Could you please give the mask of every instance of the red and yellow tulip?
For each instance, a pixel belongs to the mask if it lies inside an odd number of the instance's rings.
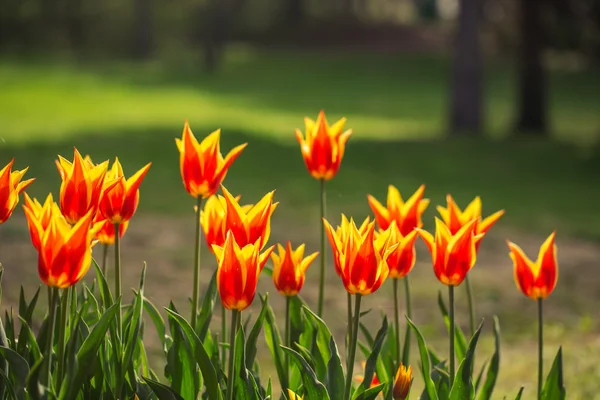
[[[412,370],[411,366],[406,367],[401,362],[395,377],[392,395],[394,400],[405,400],[408,396],[413,379]]]
[[[184,185],[189,194],[196,198],[200,197],[207,198],[216,193],[227,173],[228,169],[246,146],[247,143],[237,146],[233,149],[223,158],[220,149],[220,129],[213,132],[199,143],[192,132],[186,120],[181,140],[176,138],[176,144],[180,154],[180,171]]]
[[[347,291],[351,294],[367,295],[376,291],[386,279],[389,273],[389,269],[386,261],[389,255],[397,245],[390,246],[389,239],[384,236],[375,239],[374,230],[375,223],[366,221],[363,225],[367,226],[361,231],[351,218],[346,226],[342,225],[335,230],[328,221],[324,220],[327,235],[334,253],[334,261]]]
[[[382,382],[380,382],[376,373],[374,373],[369,387],[371,388],[379,385]],[[364,382],[364,376],[362,375],[356,375],[354,379],[355,379],[355,381],[361,384]],[[363,369],[363,371],[366,367],[366,362],[362,362],[361,364]]]
[[[33,227],[29,218],[27,219],[33,246],[38,250],[40,249],[42,236],[41,236],[50,224],[53,214],[60,214],[60,210],[54,201],[51,192],[47,197],[43,205],[36,199],[31,199],[25,192],[24,199],[25,199],[23,207],[37,222]]]
[[[540,248],[537,260],[535,261],[530,260],[520,247],[512,242],[508,242],[510,252],[510,256],[514,264],[514,277],[518,288],[528,297],[535,300],[547,298],[555,288],[558,278],[557,246],[555,244],[555,232],[553,232],[545,241]]]
[[[252,302],[255,296],[259,275],[273,250],[274,246],[272,246],[260,254],[260,238],[253,244],[248,244],[242,247],[238,245],[231,231],[228,231],[225,242],[223,247],[213,245],[213,251],[216,257],[218,263],[217,276],[217,286],[223,306],[230,310],[244,311]]]
[[[456,234],[452,235],[448,227],[440,219],[436,217],[436,225],[435,238],[429,232],[419,229],[419,233],[424,240],[432,254],[434,272],[437,278],[445,285],[452,286],[459,286],[465,278],[470,269],[475,265],[476,259],[476,252],[475,245],[482,235],[476,235],[475,232],[477,220],[473,220],[462,227]]]
[[[389,277],[397,279],[405,277],[411,271],[415,264],[416,260],[416,251],[414,245],[418,236],[418,232],[414,230],[404,237],[400,232],[394,220],[387,230],[376,233],[376,237],[383,236],[388,237],[389,243],[393,244],[397,243],[398,245],[389,255],[387,259],[387,263],[389,267]]]
[[[342,161],[345,149],[345,145],[352,133],[351,129],[342,132],[346,121],[346,117],[341,119],[331,126],[328,125],[324,111],[321,111],[318,116],[316,122],[306,116],[304,121],[306,130],[305,137],[300,130],[296,129],[296,137],[301,147],[301,152],[306,166],[310,174],[316,179],[330,180],[336,175]]]
[[[485,234],[500,218],[504,214],[504,210],[500,210],[485,218],[482,218],[482,204],[479,195],[466,206],[463,212],[457,205],[449,193],[446,198],[447,203],[447,207],[437,206],[437,209],[442,219],[454,236],[463,226],[473,220],[477,220],[475,234]],[[475,246],[477,250],[481,242],[479,239]]]
[[[92,218],[97,211],[102,191],[111,188],[105,186],[104,182],[107,171],[108,160],[95,166],[87,156],[85,160],[75,147],[73,163],[60,156],[56,163],[57,168],[61,177],[62,181],[60,188],[60,209],[69,224],[75,224],[82,218],[91,212]]]
[[[304,283],[305,279],[306,270],[314,260],[318,254],[318,252],[313,253],[304,258],[305,244],[301,245],[294,251],[289,240],[285,248],[279,243],[278,250],[279,254],[273,252],[271,256],[273,263],[273,271],[272,276],[275,286],[279,292],[285,296],[293,296],[299,293]]]
[[[14,158],[7,165],[0,170],[0,224],[5,222],[11,215],[19,201],[19,194],[33,182],[35,178],[22,181],[22,179],[28,168],[22,170],[12,171],[12,167],[14,163]]]
[[[421,217],[429,204],[429,199],[423,199],[425,185],[421,185],[413,195],[405,202],[404,202],[400,193],[396,187],[392,185],[388,186],[387,207],[385,207],[377,200],[372,195],[368,195],[368,202],[375,216],[375,219],[382,230],[387,230],[394,220],[400,232],[403,236],[407,236],[416,228],[422,228],[422,222]]]
[[[59,212],[52,212],[48,225],[44,227],[44,215],[36,215],[32,209],[26,206],[24,208],[32,238],[39,238],[38,259],[38,273],[43,283],[51,287],[66,288],[75,284],[85,275],[89,268],[92,260],[91,249],[92,243],[95,233],[94,229],[90,229],[93,215],[92,209],[78,221],[75,225],[71,226]],[[49,206],[57,210],[56,204]]]
[[[96,238],[99,243],[106,245],[113,245],[115,242],[115,224],[106,219],[99,213],[97,213],[93,223],[93,225],[96,231]],[[129,224],[129,220],[119,224],[119,238],[122,238],[127,230]]]
[[[112,167],[107,176],[110,182],[103,190],[99,206],[99,211],[106,220],[113,224],[118,223],[120,224],[130,220],[137,209],[139,202],[139,188],[152,163],[149,163],[129,178],[125,179],[122,167],[117,157]]]

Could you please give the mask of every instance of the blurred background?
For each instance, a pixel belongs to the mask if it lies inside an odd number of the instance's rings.
[[[431,229],[436,206],[451,192],[462,208],[476,195],[482,196],[485,216],[501,208],[507,211],[485,240],[472,275],[478,316],[485,319],[489,334],[492,315],[500,315],[504,347],[497,395],[513,397],[521,385],[526,385],[525,398],[535,398],[535,304],[516,289],[505,239],[510,238],[535,257],[542,241],[555,228],[558,232],[560,276],[557,288],[547,302],[546,366],[563,344],[568,399],[599,399],[598,377],[600,276],[597,271],[600,251],[600,0],[193,0],[0,0],[0,165],[16,157],[15,168],[30,167],[27,177],[38,178],[27,193],[43,199],[50,190],[57,196],[60,180],[53,163],[58,154],[71,159],[74,146],[98,162],[119,156],[128,176],[151,160],[152,167],[142,186],[140,207],[122,243],[125,266],[124,287],[136,287],[143,260],[148,262],[147,294],[161,307],[171,299],[183,310],[191,293],[194,201],[182,187],[174,138],[180,136],[186,118],[199,139],[221,127],[223,152],[242,142],[250,143],[228,173],[225,184],[233,194],[242,194],[242,203],[253,203],[273,188],[280,204],[273,217],[272,242],[305,242],[310,252],[319,249],[318,183],[306,173],[293,129],[303,129],[305,115],[314,119],[322,108],[331,123],[344,116],[353,132],[339,175],[328,183],[328,218],[337,224],[341,211],[360,220],[370,213],[366,199],[367,192],[384,201],[389,183],[397,186],[406,199],[422,182],[432,203],[423,218]],[[5,268],[2,310],[17,305],[21,283],[29,299],[39,285],[34,252],[20,206],[0,230],[0,260]],[[437,290],[443,289],[432,273],[430,255],[419,241],[417,266],[411,274],[416,320],[439,353],[445,352],[444,327],[436,307]],[[325,318],[341,342],[345,327],[345,299],[343,288],[330,267]],[[365,301],[375,321],[381,311],[392,313],[391,284]],[[310,270],[302,295],[310,305],[316,305],[318,262]],[[275,310],[283,318],[283,303],[267,276],[262,277],[260,291],[270,291]],[[155,333],[148,325],[146,337],[157,366],[162,363]],[[206,284],[215,266],[214,256],[203,251],[203,279]],[[463,289],[459,291],[459,315],[465,329],[468,324]],[[488,333],[477,361],[490,357],[493,344]],[[266,375],[274,372],[266,360],[262,368]],[[417,377],[414,396],[422,384]]]

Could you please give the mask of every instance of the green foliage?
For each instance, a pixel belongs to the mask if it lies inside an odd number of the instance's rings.
[[[566,398],[566,391],[564,385],[563,376],[562,353],[562,347],[560,347],[554,360],[550,371],[543,386],[542,393],[542,399],[549,400],[562,400]]]

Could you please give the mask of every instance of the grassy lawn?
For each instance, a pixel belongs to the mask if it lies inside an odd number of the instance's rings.
[[[493,61],[486,73],[487,136],[480,139],[444,139],[447,104],[448,63],[440,57],[372,54],[274,54],[239,50],[232,53],[220,74],[208,78],[195,73],[188,63],[134,65],[104,62],[76,66],[65,62],[0,60],[0,165],[15,157],[17,167],[31,166],[27,175],[38,179],[28,192],[39,197],[58,190],[59,178],[52,162],[58,153],[71,159],[73,145],[98,161],[119,156],[128,175],[149,161],[154,163],[143,185],[139,213],[124,241],[126,262],[149,261],[148,293],[155,293],[157,304],[164,305],[172,297],[183,305],[189,283],[193,227],[188,219],[194,201],[183,189],[178,169],[178,156],[174,141],[188,118],[198,138],[221,126],[223,151],[243,142],[250,143],[228,173],[225,184],[235,194],[252,203],[273,188],[280,204],[274,217],[273,240],[307,241],[307,248],[317,249],[318,185],[306,172],[292,130],[303,127],[303,116],[315,117],[322,107],[331,122],[344,115],[353,131],[339,175],[328,184],[328,215],[337,222],[341,211],[360,219],[368,214],[367,192],[382,200],[389,184],[397,185],[403,194],[410,194],[422,183],[427,184],[426,195],[433,201],[424,218],[430,228],[436,205],[442,202],[450,191],[462,206],[476,195],[482,196],[485,214],[504,208],[507,212],[482,249],[481,265],[473,276],[482,316],[500,314],[505,343],[499,394],[511,396],[521,383],[533,387],[528,378],[536,363],[521,354],[535,351],[534,304],[516,292],[503,236],[522,238],[531,252],[552,229],[558,229],[562,279],[549,307],[547,366],[561,342],[566,346],[565,362],[578,367],[568,367],[569,399],[593,399],[599,388],[591,384],[596,363],[585,356],[600,351],[600,344],[595,336],[598,295],[597,260],[600,237],[600,185],[600,80],[596,72],[551,72],[550,105],[554,141],[504,140],[512,124],[515,79],[509,64]],[[445,344],[431,287],[439,288],[422,246],[413,281],[419,323],[441,354]],[[36,262],[20,210],[1,230],[0,254],[7,269],[6,281],[37,283],[36,272],[8,271],[8,266]],[[331,321],[334,330],[343,335],[344,300],[338,305],[339,281],[331,275]],[[389,297],[377,295],[369,305],[391,312]],[[125,287],[136,285],[138,268],[125,273]],[[4,295],[8,303],[18,297],[5,282]],[[316,291],[307,283],[305,296],[312,302]],[[262,289],[274,292],[269,281],[261,283]],[[283,305],[273,293],[276,312]],[[212,267],[211,254],[205,254],[206,264]],[[306,282],[318,277],[314,268]],[[484,346],[491,347],[488,335]]]

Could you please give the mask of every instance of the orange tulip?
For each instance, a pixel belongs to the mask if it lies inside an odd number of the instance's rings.
[[[412,370],[412,366],[405,367],[401,362],[397,371],[394,382],[393,390],[392,394],[394,400],[405,400],[408,396],[413,379]]]
[[[99,213],[97,213],[93,225],[96,231],[96,238],[99,243],[107,245],[113,245],[115,242],[115,227],[113,223],[106,219]],[[125,221],[119,225],[119,238],[123,237],[129,225],[129,221]]]
[[[478,195],[462,212],[449,193],[446,198],[447,202],[447,207],[437,206],[437,209],[442,219],[448,227],[453,235],[457,233],[462,227],[474,219],[477,220],[476,228],[475,230],[476,234],[485,234],[499,219],[504,214],[504,210],[498,211],[482,220],[482,205],[480,197]],[[476,249],[478,249],[481,242],[479,239],[476,245]]]
[[[555,288],[558,278],[557,247],[555,244],[555,238],[556,232],[553,232],[545,241],[541,246],[537,260],[535,262],[530,260],[525,254],[521,248],[512,242],[508,242],[510,252],[510,256],[514,264],[514,275],[517,286],[524,294],[534,300],[547,298]]]
[[[305,123],[306,133],[305,138],[300,130],[296,129],[296,137],[301,147],[301,151],[304,161],[309,172],[315,179],[319,179],[330,180],[335,176],[339,168],[343,158],[345,149],[345,145],[352,133],[350,129],[342,133],[346,121],[346,117],[341,119],[331,126],[328,125],[324,111],[321,111],[318,116],[316,122],[306,117],[304,121]]]
[[[0,170],[0,224],[5,222],[11,215],[19,201],[18,195],[33,182],[35,178],[20,182],[28,169],[28,168],[18,171],[12,171],[12,167],[14,163],[14,157],[5,167]]]
[[[429,204],[429,199],[423,199],[425,185],[421,185],[413,195],[405,202],[404,202],[398,189],[392,185],[389,185],[388,189],[387,204],[387,208],[385,207],[371,195],[368,195],[368,202],[374,214],[379,227],[384,230],[388,229],[392,221],[396,221],[397,226],[403,236],[407,236],[416,228],[422,228],[422,222],[421,217]]]
[[[434,272],[437,278],[444,284],[450,286],[459,286],[465,278],[470,269],[475,265],[476,259],[476,254],[475,243],[479,240],[482,235],[475,235],[475,230],[477,221],[473,220],[464,226],[454,235],[451,234],[449,229],[441,220],[436,217],[436,227],[435,238],[429,233],[420,229],[418,231],[432,253]]]
[[[186,120],[181,140],[176,138],[176,144],[180,154],[180,170],[184,185],[189,194],[196,198],[200,197],[207,198],[216,193],[221,183],[225,177],[228,169],[246,146],[247,143],[238,146],[233,149],[223,158],[220,149],[219,141],[220,139],[220,129],[213,132],[209,135],[199,144],[191,130]]]
[[[227,208],[227,203],[224,197],[219,195],[213,195],[204,203],[204,207],[200,214],[200,220],[206,242],[210,250],[212,251],[212,245],[215,244],[222,247],[224,243],[227,230],[226,222],[227,222],[226,214]],[[239,206],[246,215],[254,206],[254,204]],[[241,198],[240,194],[233,199],[239,204]]]
[[[138,206],[139,200],[139,188],[152,163],[149,163],[129,178],[125,180],[122,167],[117,157],[116,158],[109,175],[117,180],[106,188],[103,191],[99,207],[100,212],[105,219],[114,224],[126,222],[132,218]]]
[[[415,230],[411,231],[408,235],[404,236],[400,233],[395,221],[392,222],[388,229],[384,231],[380,231],[376,236],[378,237],[381,235],[389,237],[389,241],[391,244],[398,243],[398,245],[389,255],[387,259],[387,263],[389,267],[389,277],[397,279],[405,277],[410,272],[414,266],[416,261],[416,251],[414,245],[419,233]]]
[[[58,211],[58,207],[53,203],[52,208],[57,210],[51,214],[49,223],[45,229],[43,225],[43,215],[37,217],[32,208],[24,207],[25,213],[32,237],[39,237],[38,272],[43,283],[51,287],[66,288],[75,284],[85,275],[89,268],[92,260],[91,249],[92,243],[95,233],[94,229],[90,229],[93,215],[91,210],[85,215],[72,227]]]
[[[273,262],[273,270],[272,277],[275,285],[278,291],[285,296],[293,296],[299,293],[304,283],[306,270],[316,257],[318,252],[313,253],[305,258],[303,258],[305,246],[304,244],[300,245],[296,250],[292,250],[291,244],[288,240],[285,250],[279,243],[278,248],[279,254],[272,253],[271,257]]]
[[[108,160],[95,166],[87,156],[85,160],[75,147],[74,152],[74,159],[72,163],[60,156],[56,163],[57,168],[61,177],[62,181],[60,188],[60,209],[69,224],[74,224],[86,215],[91,211],[93,217],[97,211],[103,187],[108,165]]]
[[[248,307],[254,299],[259,275],[273,250],[274,246],[272,246],[260,254],[260,238],[253,244],[248,244],[240,248],[235,239],[231,231],[228,231],[225,242],[223,247],[213,245],[213,251],[216,257],[218,263],[217,276],[217,287],[224,307],[230,310],[235,310],[242,311]]]
[[[343,213],[341,216],[341,223],[336,229],[335,234],[339,239],[340,243],[346,243],[349,239],[350,234],[352,231],[350,221]],[[336,272],[341,279],[342,273],[341,266],[337,262],[338,259],[341,259],[342,255],[342,248],[338,253],[337,247],[332,246],[334,254],[334,266]],[[365,234],[370,222],[370,218],[367,217],[358,229],[361,236]]]
[[[60,214],[60,210],[54,201],[51,192],[47,197],[43,205],[42,206],[36,198],[32,199],[25,193],[24,197],[25,201],[23,207],[37,220],[38,224],[31,224],[28,218],[28,225],[30,232],[32,243],[37,250],[40,249],[43,232],[49,227],[53,214]]]
[[[377,386],[381,383],[378,378],[376,373],[374,373],[373,376],[371,383],[369,387],[371,388]],[[360,375],[358,375],[354,378],[357,382],[362,384],[364,381],[364,376]],[[362,362],[361,364],[363,369],[363,371],[366,367],[366,362]]]
[[[346,226],[341,226],[336,230],[324,219],[325,228],[334,254],[334,261],[347,291],[351,294],[367,295],[376,291],[386,279],[389,273],[389,269],[386,261],[390,253],[396,248],[397,244],[389,246],[389,239],[384,236],[374,239],[374,222],[368,223],[362,232],[356,226],[352,218]]]

